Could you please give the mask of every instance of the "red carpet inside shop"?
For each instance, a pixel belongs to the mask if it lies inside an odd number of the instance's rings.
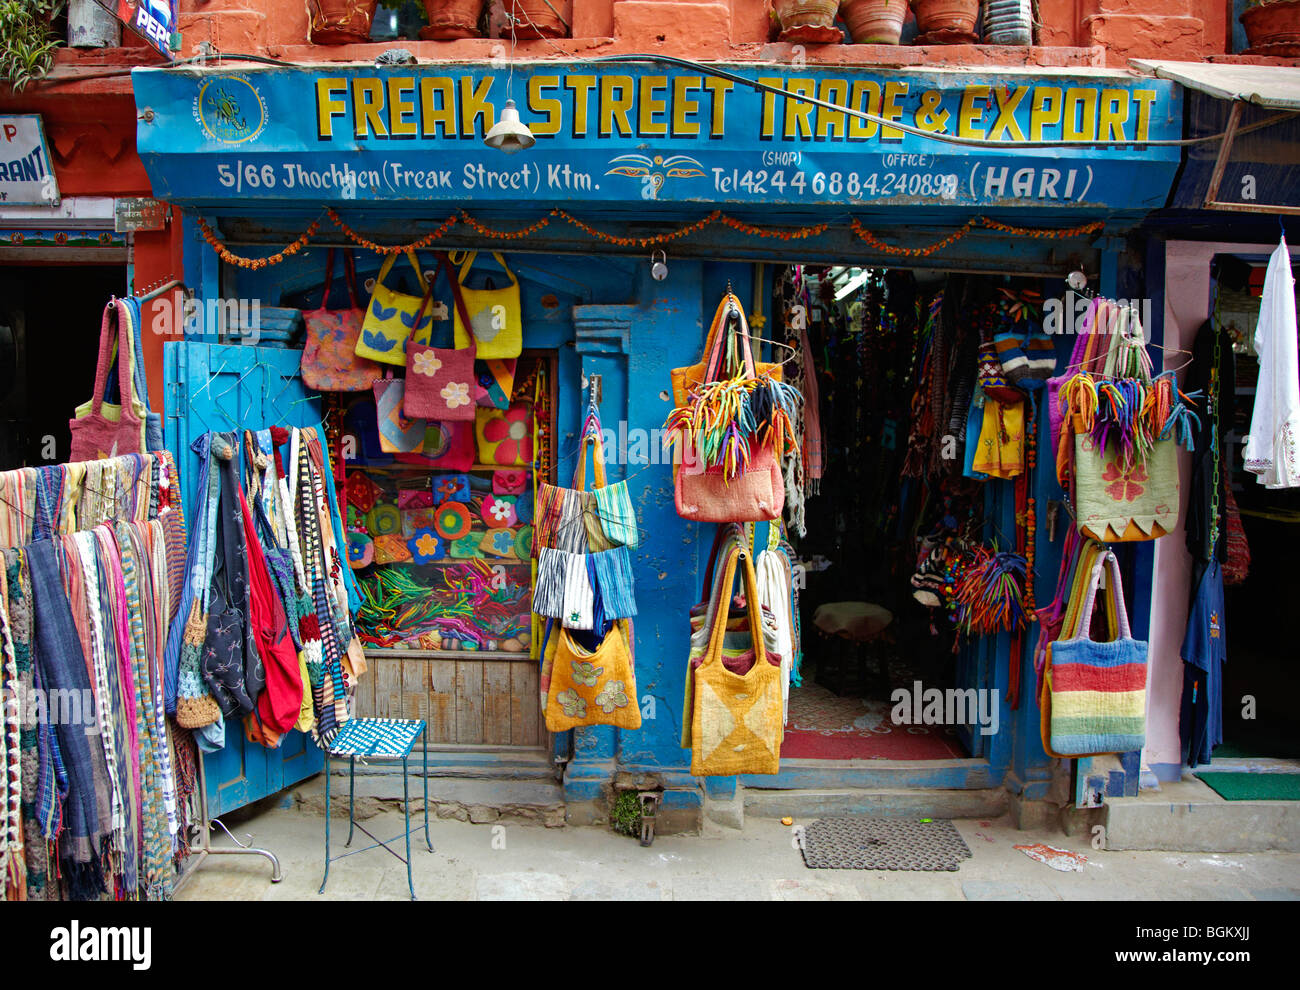
[[[807,677],[802,686],[790,690],[788,721],[781,747],[781,758],[840,760],[854,759],[901,760],[933,760],[966,757],[953,729],[945,726],[916,726],[894,725],[890,718],[891,705],[887,700],[848,696],[840,697]]]

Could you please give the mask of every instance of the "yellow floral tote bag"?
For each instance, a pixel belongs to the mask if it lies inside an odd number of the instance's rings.
[[[600,645],[594,652],[586,650],[574,640],[569,629],[560,626],[550,677],[545,710],[545,723],[549,731],[558,732],[589,725],[611,725],[625,729],[640,729],[641,715],[637,697],[634,666],[631,647],[631,623],[627,620],[620,620],[612,625]]]

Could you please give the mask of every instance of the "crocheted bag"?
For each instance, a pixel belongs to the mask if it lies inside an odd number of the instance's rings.
[[[75,462],[127,454],[143,453],[145,449],[144,412],[135,395],[133,381],[134,352],[129,337],[129,322],[124,301],[116,300],[105,307],[102,317],[98,359],[94,389],[88,413],[68,421],[71,434],[71,460]],[[119,393],[123,400],[114,412],[104,400],[109,371],[113,361],[112,351],[117,344],[120,359],[116,362]],[[128,325],[126,336],[122,336],[124,322]]]
[[[783,736],[781,659],[768,653],[757,610],[751,607],[749,617],[752,653],[724,664],[725,616],[719,606],[712,619],[708,650],[697,668],[688,673],[694,684],[691,737],[691,773],[697,776],[727,776],[739,774],[774,774],[779,772],[780,748]],[[754,604],[760,600],[752,560],[739,546],[728,551],[721,586],[729,592],[739,563],[743,565],[746,600]]]
[[[322,298],[320,308],[302,311],[307,337],[300,365],[303,382],[318,391],[355,392],[367,390],[380,373],[379,365],[355,353],[366,313],[357,304],[355,281],[355,262],[351,250],[344,253],[345,277],[351,306],[333,311],[328,308],[328,299],[333,279],[334,249],[330,249],[327,258]]]
[[[1108,551],[1094,566],[1075,637],[1050,644],[1044,679],[1041,722],[1044,746],[1049,755],[1065,758],[1140,751],[1145,743],[1146,684],[1148,643],[1132,639],[1124,603],[1118,562],[1114,554]],[[1110,570],[1107,592],[1118,623],[1118,637],[1110,642],[1095,642],[1089,638],[1092,611],[1104,566]]]

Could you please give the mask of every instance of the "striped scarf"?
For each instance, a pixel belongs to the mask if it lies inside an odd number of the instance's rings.
[[[314,477],[305,438],[299,430],[297,434],[297,475],[299,522],[303,559],[313,596],[315,622],[304,625],[304,638],[309,654],[308,664],[316,713],[313,735],[323,747],[327,747],[349,716],[342,669],[340,648],[332,603],[327,588],[328,572],[326,568],[320,522],[323,487],[319,477]],[[310,652],[312,638],[319,643],[319,659],[314,662]]]
[[[83,640],[92,663],[92,681],[95,694],[100,736],[104,746],[110,789],[110,816],[113,830],[112,847],[115,863],[120,865],[127,855],[126,829],[128,797],[123,786],[129,767],[121,745],[129,744],[124,733],[118,731],[122,724],[115,701],[119,693],[110,684],[106,656],[102,615],[99,607],[100,595],[98,566],[95,556],[95,537],[90,533],[82,532],[66,538],[76,555],[81,581],[82,599],[91,605],[87,610],[86,621],[88,636]]]
[[[140,765],[141,859],[143,892],[150,899],[157,899],[170,892],[171,835],[165,803],[170,783],[165,777],[160,751],[165,752],[166,738],[158,734],[159,721],[155,714],[155,694],[156,682],[145,630],[146,594],[150,583],[138,547],[138,534],[127,524],[119,522],[113,530],[121,568],[123,597],[130,639],[129,654],[136,691],[136,719]],[[171,791],[172,815],[174,819],[174,795]]]
[[[0,571],[0,776],[0,869],[4,883],[4,899],[9,900],[26,900],[26,868],[23,845],[22,824],[22,753],[21,746],[22,724],[20,686],[8,602],[7,571]]]

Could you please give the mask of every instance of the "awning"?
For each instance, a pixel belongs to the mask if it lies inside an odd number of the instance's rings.
[[[1295,143],[1296,125],[1300,123],[1300,68],[1272,66],[1197,63],[1154,60],[1130,60],[1134,70],[1177,83],[1192,91],[1189,101],[1189,137],[1222,138],[1189,146],[1187,164],[1174,197],[1173,206],[1231,212],[1300,215],[1296,178],[1300,163]]]
[[[1300,67],[1248,65],[1133,59],[1129,64],[1137,71],[1162,79],[1175,81],[1187,88],[1221,99],[1243,101],[1267,108],[1295,111],[1300,111]]]

